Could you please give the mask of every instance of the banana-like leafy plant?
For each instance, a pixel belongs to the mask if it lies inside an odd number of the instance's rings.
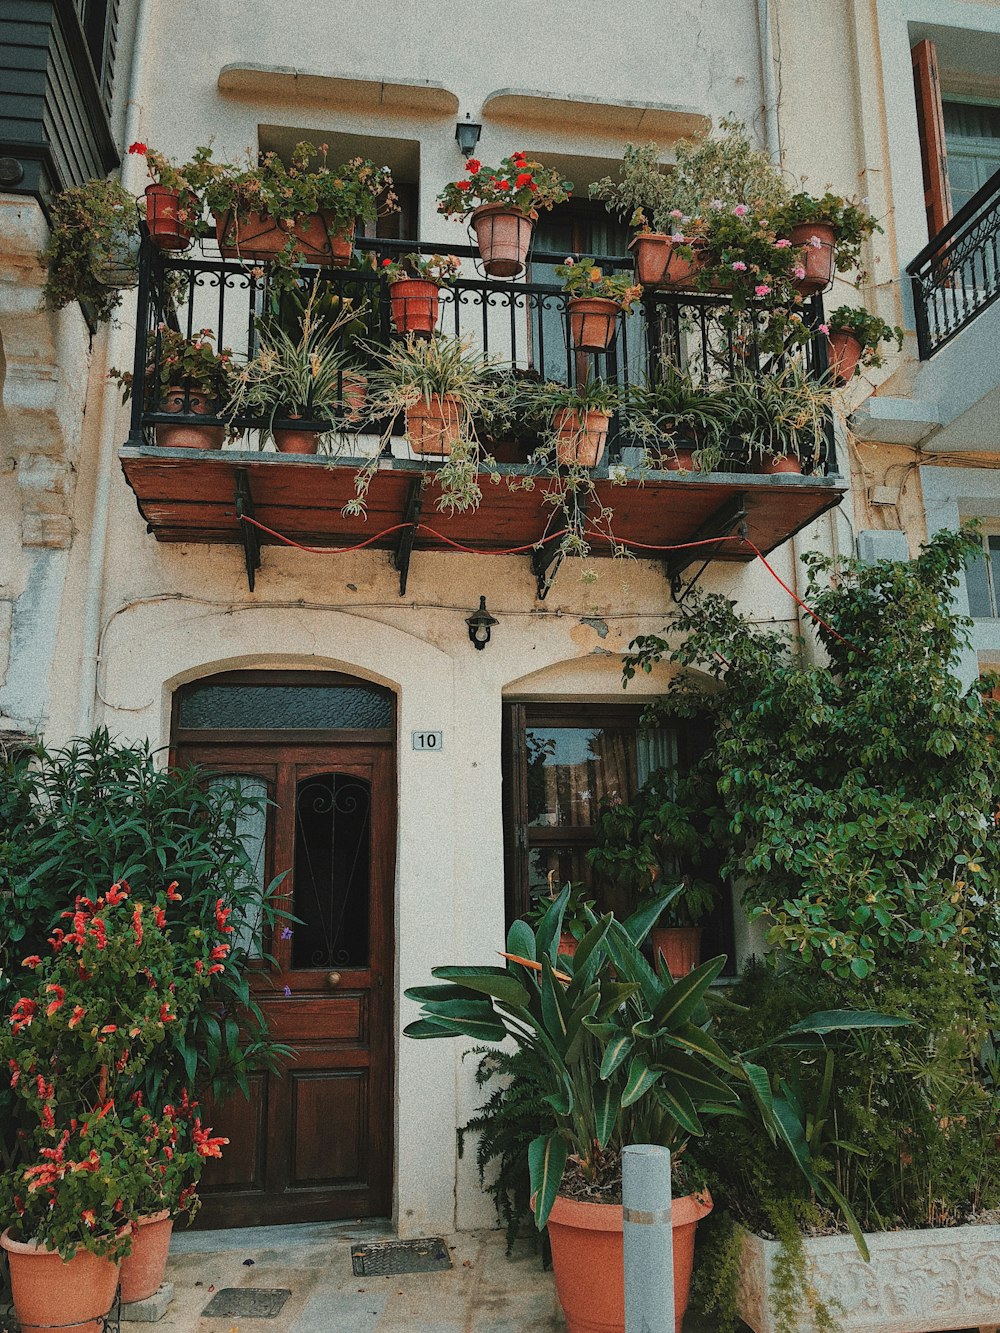
[[[534,929],[522,920],[512,924],[507,938],[507,966],[442,966],[431,969],[439,984],[408,989],[405,995],[421,1004],[421,1016],[404,1030],[408,1037],[426,1039],[462,1036],[481,1042],[515,1041],[527,1056],[551,1113],[551,1124],[531,1142],[528,1153],[537,1227],[544,1227],[568,1165],[597,1192],[616,1175],[622,1148],[631,1143],[656,1143],[682,1154],[690,1139],[706,1133],[706,1122],[722,1114],[760,1117],[771,1139],[785,1144],[814,1190],[840,1209],[866,1258],[863,1236],[844,1198],[813,1168],[806,1132],[793,1097],[780,1087],[773,1089],[766,1068],[747,1055],[726,1051],[713,1035],[708,991],[726,962],[716,957],[675,983],[663,964],[654,971],[639,948],[677,889],[621,922],[611,914],[595,917],[572,958],[557,955],[568,892],[566,888]],[[813,1014],[770,1042],[810,1047],[823,1043],[826,1034],[847,1028],[900,1025],[907,1020],[874,1013]]]

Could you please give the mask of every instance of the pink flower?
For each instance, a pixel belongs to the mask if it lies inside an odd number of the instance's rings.
[[[738,272],[744,272],[748,269],[746,263],[742,261],[737,261],[732,264],[732,270]]]
[[[575,263],[575,259],[571,257],[567,257],[564,264],[568,267],[572,267]]]
[[[775,241],[775,248],[782,249],[790,247],[791,243],[786,237]]]
[[[826,323],[822,323],[818,325],[818,330],[825,335],[829,335],[829,327]]]
[[[718,211],[723,209],[724,206],[722,201],[719,199],[713,199],[710,203],[710,207],[714,210]]]
[[[817,235],[813,235],[810,239],[808,243],[811,248],[821,248],[823,243],[821,238]]]
[[[682,232],[672,232],[670,238],[672,241],[679,244],[684,243],[685,237]]]
[[[749,213],[749,207],[743,204],[740,204],[734,207],[733,212],[734,216],[739,217],[743,217]]]
[[[799,264],[793,271],[793,275],[797,280],[801,280],[805,278],[805,268]]]
[[[680,219],[683,215],[681,210],[677,209],[670,210],[669,216],[673,218]]]
[[[755,287],[755,296],[760,297],[764,297],[770,294],[772,290],[770,286],[766,284],[760,284]]]

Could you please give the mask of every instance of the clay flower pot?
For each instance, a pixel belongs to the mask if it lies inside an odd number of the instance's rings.
[[[471,215],[471,222],[476,234],[477,244],[485,271],[490,277],[515,278],[524,270],[533,230],[533,222],[517,210],[509,208],[502,204],[486,204],[475,209]]]
[[[672,977],[675,981],[689,974],[700,962],[700,954],[702,929],[698,927],[683,928],[677,927],[662,927],[651,930],[654,964],[662,957]]]
[[[439,307],[439,286],[428,279],[403,278],[390,283],[389,290],[393,323],[400,333],[419,332],[431,334],[437,325]]]
[[[274,428],[272,432],[277,450],[282,453],[302,455],[315,454],[318,446],[319,432],[313,429],[290,427],[286,428]],[[292,420],[299,419],[292,414],[288,414],[286,418]]]
[[[131,1252],[122,1260],[120,1278],[122,1303],[130,1303],[144,1300],[156,1293],[164,1281],[173,1222],[167,1210],[155,1214],[138,1218],[133,1233]]]
[[[772,455],[764,456],[757,469],[759,473],[764,475],[787,474],[791,473],[802,474],[802,467],[800,459],[795,455]]]
[[[664,233],[647,232],[636,234],[629,243],[628,248],[634,252],[636,277],[641,286],[652,287],[660,285],[665,277],[673,246],[670,236]]]
[[[696,279],[707,263],[706,248],[703,241],[695,241],[690,243],[693,253],[690,259],[684,256],[672,242],[667,261],[666,271],[663,285],[669,289],[678,290],[692,290],[697,288]]]
[[[836,384],[844,385],[854,376],[863,351],[862,344],[853,333],[846,330],[832,330],[828,336],[828,359],[830,372]]]
[[[192,225],[193,219],[180,218],[179,214],[188,210],[182,204],[179,190],[152,183],[145,189],[147,227],[151,238],[158,247],[164,250],[183,250],[189,245],[193,235]]]
[[[607,350],[614,338],[620,307],[616,301],[604,297],[573,297],[568,302],[570,318],[571,341],[577,350],[598,352]]]
[[[217,240],[222,257],[249,260],[270,260],[284,248],[290,235],[295,239],[299,255],[306,261],[336,267],[346,266],[350,260],[353,248],[353,224],[344,233],[333,230],[332,214],[325,211],[295,219],[291,226],[265,212],[249,212],[242,216],[227,212],[215,215]]]
[[[597,466],[602,458],[606,442],[610,417],[608,413],[588,410],[582,422],[578,410],[569,408],[560,408],[553,414],[553,426],[556,438],[557,459],[560,464],[567,466],[577,465],[591,468]]]
[[[422,399],[405,410],[405,416],[407,437],[414,453],[423,456],[444,457],[450,454],[452,445],[461,437],[462,409],[459,399],[451,394],[431,395],[429,400]]]
[[[662,453],[660,460],[664,471],[682,471],[693,472],[697,470],[693,448],[682,447]]]
[[[368,379],[364,374],[344,371],[342,377],[342,399],[347,411],[347,420],[356,421],[362,417],[366,406]]]
[[[624,1301],[623,1206],[581,1202],[558,1195],[547,1220],[557,1292],[565,1316],[568,1333],[625,1333]],[[689,1298],[697,1222],[710,1212],[713,1204],[708,1194],[675,1198],[672,1204],[675,1333],[680,1333]]]
[[[225,432],[222,426],[200,426],[192,424],[173,425],[161,423],[155,426],[155,440],[158,447],[171,448],[181,447],[203,449],[218,449],[222,447]],[[158,408],[159,412],[214,416],[216,404],[204,393],[195,389],[187,390],[182,386],[171,386],[164,392],[163,399]]]
[[[573,935],[567,932],[564,932],[560,935],[558,947],[558,955],[570,957],[574,957],[579,942]]]
[[[48,1250],[36,1241],[16,1242],[8,1229],[0,1237],[0,1246],[7,1251],[15,1315],[23,1333],[35,1333],[45,1328],[62,1327],[71,1328],[74,1333],[102,1333],[104,1318],[112,1308],[119,1279],[119,1261],[96,1256],[80,1248],[67,1262],[57,1252]]]
[[[817,222],[798,224],[790,228],[788,238],[793,246],[801,248],[802,266],[805,270],[805,277],[794,281],[795,289],[806,296],[826,290],[832,284],[835,268],[835,253],[837,232],[830,224]]]

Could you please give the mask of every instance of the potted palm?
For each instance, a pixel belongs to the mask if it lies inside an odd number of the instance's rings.
[[[258,321],[258,345],[256,353],[233,377],[231,394],[221,414],[231,423],[238,419],[266,418],[266,424],[260,428],[261,448],[270,437],[280,453],[315,454],[320,433],[333,422],[341,405],[345,358],[340,345],[341,332],[358,317],[352,308],[343,308],[332,318],[322,316],[316,308],[317,290],[316,285],[299,317],[292,319],[290,331],[277,317]],[[297,424],[276,425],[278,421]]]
[[[232,353],[229,348],[217,353],[212,345],[214,334],[210,329],[201,329],[189,339],[176,330],[161,324],[150,342],[144,382],[144,390],[147,410],[196,418],[200,416],[217,417],[231,394],[233,375]],[[158,423],[155,428],[156,443],[159,447],[213,449],[221,448],[226,430],[222,425],[200,425],[189,421],[182,424]],[[132,373],[113,369],[108,374],[123,387],[123,402],[128,402],[134,389]]]
[[[46,309],[60,310],[75,300],[83,301],[98,321],[108,320],[121,301],[120,289],[135,285],[138,273],[139,219],[135,199],[116,179],[90,180],[57,194],[52,200],[50,234],[44,253],[47,270],[43,299]]]
[[[128,149],[129,154],[143,157],[152,183],[146,187],[144,208],[146,225],[151,239],[161,249],[173,251],[186,249],[196,234],[200,233],[203,207],[202,191],[216,168],[211,162],[211,148],[199,147],[190,162],[179,166],[163,154],[141,142],[134,142]]]
[[[215,217],[217,240],[223,257],[271,261],[288,276],[300,263],[318,263],[328,266],[346,266],[351,259],[356,221],[370,223],[398,208],[390,171],[358,156],[334,169],[327,164],[327,146],[301,142],[294,147],[288,165],[275,151],[265,152],[234,167],[216,167],[205,184],[204,198]]]
[[[642,288],[627,274],[607,274],[588,257],[576,260],[569,256],[563,265],[556,266],[555,275],[563,282],[563,291],[567,293],[571,343],[577,350],[595,352],[606,351],[613,341],[619,315],[630,312],[641,296]]]
[[[524,152],[516,152],[501,160],[499,167],[486,166],[473,157],[466,162],[466,175],[457,181],[449,183],[439,197],[438,211],[446,216],[470,216],[485,271],[489,276],[509,278],[519,275],[524,269],[534,224],[541,209],[550,210],[570,197],[573,186],[556,171],[528,158]]]
[[[538,1090],[538,1132],[527,1151],[536,1226],[548,1226],[558,1294],[571,1333],[598,1327],[613,1333],[625,1330],[620,1153],[631,1142],[657,1143],[670,1148],[681,1172],[687,1163],[689,1142],[704,1134],[707,1121],[721,1114],[761,1117],[771,1133],[790,1148],[800,1168],[829,1199],[838,1195],[812,1172],[805,1141],[785,1099],[756,1095],[765,1071],[745,1057],[724,1049],[714,1038],[705,996],[725,961],[715,958],[678,983],[647,963],[639,949],[663,907],[656,902],[622,924],[610,913],[593,922],[571,958],[558,955],[568,889],[564,889],[533,930],[524,920],[513,923],[507,937],[506,966],[444,966],[431,969],[437,984],[409,989],[405,994],[420,1005],[420,1015],[404,1032],[413,1039],[471,1038],[480,1043],[515,1043]],[[696,1185],[673,1203],[675,1295],[675,1327],[680,1330],[687,1302],[696,1223],[711,1210],[711,1198]],[[697,1170],[689,1167],[688,1181],[697,1181]],[[796,1035],[810,1030],[808,1019]]]
[[[382,275],[388,283],[392,317],[396,330],[403,334],[431,334],[437,326],[441,288],[452,284],[460,272],[460,261],[453,256],[430,255],[425,257],[417,253],[410,253],[397,260],[387,258],[382,261]]]
[[[904,336],[901,328],[893,326],[863,308],[845,305],[836,308],[819,329],[828,335],[829,370],[835,383],[845,384],[863,368],[878,368],[884,364],[885,356],[881,349],[885,345],[895,344],[897,351],[901,350]]]
[[[643,450],[646,461],[653,467],[671,471],[713,471],[723,459],[727,420],[726,399],[720,383],[696,384],[690,374],[667,361],[655,377],[647,376],[628,390],[626,423],[629,436]]]

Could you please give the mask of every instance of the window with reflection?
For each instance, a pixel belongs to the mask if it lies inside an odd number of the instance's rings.
[[[296,789],[293,912],[298,921],[293,932],[292,965],[296,968],[366,967],[369,962],[369,909],[371,793],[368,781],[346,773],[324,773],[299,780]]]
[[[241,952],[249,959],[260,959],[264,951],[262,916],[265,885],[265,861],[268,785],[262,777],[250,774],[224,774],[210,778],[209,787],[215,791],[239,791],[242,795],[259,801],[258,807],[241,809],[237,817],[237,833],[247,858],[248,867],[244,875],[244,882],[252,884],[255,895],[241,916],[232,918],[233,931],[232,946],[235,951]]]

